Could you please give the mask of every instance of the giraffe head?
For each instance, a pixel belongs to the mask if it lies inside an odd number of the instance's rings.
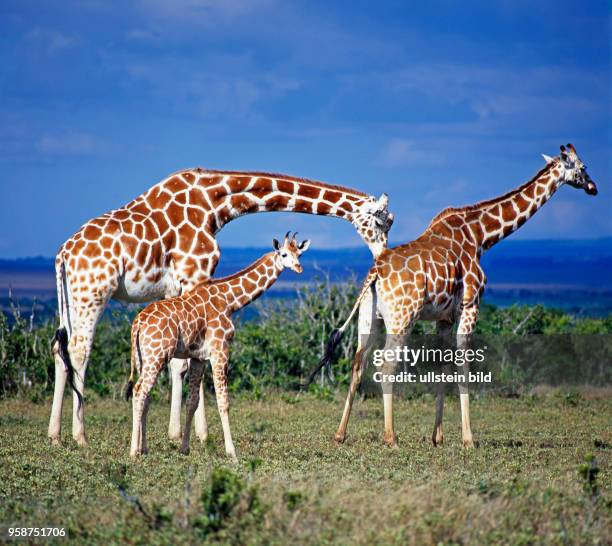
[[[580,160],[573,145],[568,143],[567,146],[560,145],[560,157],[554,158],[545,155],[543,156],[547,163],[554,164],[556,168],[560,170],[560,177],[561,183],[565,183],[575,188],[582,189],[589,195],[597,195],[598,191],[596,185],[592,180],[588,174],[586,165]]]
[[[393,214],[389,213],[388,208],[388,197],[384,192],[378,200],[373,196],[368,197],[355,213],[352,214],[351,221],[364,241],[368,246],[374,255],[377,256],[386,248],[388,240],[388,233],[394,219]]]
[[[289,237],[290,233],[288,231],[282,244],[276,239],[273,239],[273,246],[276,253],[277,263],[283,268],[289,268],[297,273],[301,273],[303,269],[299,261],[299,256],[309,248],[311,242],[308,240],[298,243],[296,239],[297,232],[291,237]]]

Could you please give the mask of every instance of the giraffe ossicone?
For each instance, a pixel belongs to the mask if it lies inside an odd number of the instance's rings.
[[[219,261],[220,252],[215,235],[225,224],[243,215],[261,212],[284,211],[337,217],[350,221],[376,257],[387,247],[387,235],[394,218],[388,211],[388,199],[384,195],[379,198],[348,188],[285,175],[255,172],[213,171],[198,168],[176,172],[126,205],[89,221],[60,247],[55,261],[60,329],[65,329],[68,336],[67,352],[74,367],[75,389],[84,394],[85,377],[96,325],[110,299],[128,302],[146,302],[178,295],[211,278]],[[59,442],[64,391],[68,376],[64,361],[55,354],[55,385],[48,435],[53,442]],[[186,363],[175,359],[170,365],[173,386],[169,436],[180,436],[181,382]],[[81,445],[85,445],[84,406],[73,394],[72,436]],[[198,408],[195,425],[202,423],[203,409]]]
[[[311,382],[320,369],[331,362],[334,350],[355,313],[359,310],[358,345],[353,364],[351,381],[341,421],[335,436],[337,442],[344,441],[355,393],[360,381],[378,330],[384,326],[388,335],[386,349],[393,349],[410,332],[416,320],[436,320],[439,335],[448,338],[452,335],[453,324],[457,324],[457,345],[464,349],[475,327],[481,298],[487,279],[479,263],[482,253],[518,229],[565,183],[590,195],[597,195],[597,188],[572,144],[560,148],[560,156],[553,158],[544,156],[547,165],[528,182],[505,195],[469,206],[445,209],[434,218],[421,236],[409,243],[386,249],[376,259],[366,278],[352,311],[343,325],[332,333],[325,355],[310,375]],[[469,414],[469,397],[467,382],[459,383],[463,443],[465,447],[474,447]],[[391,446],[396,446],[392,409],[393,397],[392,385],[383,393],[384,413],[384,441]],[[442,421],[444,400],[444,385],[440,383],[436,401],[436,416],[432,440],[435,446],[443,443]],[[466,361],[463,365],[463,377],[469,377],[469,365]]]
[[[299,243],[288,232],[282,243],[274,239],[273,243],[274,251],[266,254],[242,271],[231,276],[202,282],[183,295],[150,304],[134,319],[131,332],[132,357],[131,362],[131,373],[127,391],[128,395],[133,394],[133,425],[130,455],[134,457],[147,452],[146,433],[146,422],[151,390],[164,364],[174,357],[189,359],[189,391],[181,449],[184,454],[188,452],[192,419],[200,401],[204,362],[210,361],[219,413],[221,418],[227,455],[234,459],[236,455],[229,424],[229,402],[227,378],[230,346],[234,332],[232,314],[259,297],[274,283],[286,267],[299,274],[303,271],[299,258],[310,246],[308,239]],[[134,385],[134,373],[137,369],[140,376]]]

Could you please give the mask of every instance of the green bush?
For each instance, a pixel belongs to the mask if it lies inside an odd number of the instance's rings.
[[[358,293],[359,283],[332,284],[326,278],[299,290],[296,298],[289,300],[265,299],[252,305],[257,317],[247,321],[236,318],[236,335],[231,349],[230,366],[230,388],[234,391],[249,391],[254,398],[262,397],[265,388],[296,390],[320,358],[332,329],[342,324],[348,315]],[[475,334],[494,336],[498,347],[492,347],[490,352],[497,361],[497,378],[505,384],[509,393],[515,392],[526,382],[546,381],[558,369],[563,368],[563,377],[577,382],[605,378],[610,379],[612,355],[611,343],[593,343],[593,335],[607,340],[612,330],[612,315],[605,318],[578,318],[560,311],[539,306],[513,306],[505,309],[483,304]],[[19,395],[37,401],[53,392],[54,363],[51,354],[51,340],[57,326],[53,320],[38,325],[33,313],[26,318],[14,304],[11,316],[0,313],[0,398]],[[113,311],[99,323],[87,372],[86,393],[118,399],[129,372],[130,354],[130,324],[136,312],[132,311]],[[357,342],[357,320],[353,319],[345,333],[334,366],[322,372],[317,381],[316,394],[322,397],[330,395],[330,386],[347,383],[350,371],[350,364]],[[557,346],[548,359],[533,363],[529,361],[533,346],[522,347],[525,336],[539,335],[538,342],[546,354],[546,344]],[[162,373],[154,393],[168,396],[168,378]],[[575,356],[589,354],[593,364],[589,370],[580,366]],[[432,332],[431,324],[419,323],[414,333]],[[553,334],[581,334],[561,337]]]

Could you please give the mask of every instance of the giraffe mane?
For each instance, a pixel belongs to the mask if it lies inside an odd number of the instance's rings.
[[[432,226],[441,221],[454,214],[471,212],[486,206],[491,205],[511,197],[522,191],[540,177],[548,170],[555,166],[552,164],[547,164],[530,179],[519,187],[512,190],[500,196],[486,200],[484,200],[474,204],[461,207],[449,207],[444,209],[435,216],[430,222],[425,231],[429,230]]]
[[[230,281],[242,276],[253,270],[274,253],[273,251],[265,254],[252,263],[241,270],[228,276],[216,278],[212,278],[198,283],[190,290],[193,291],[200,287],[205,286],[209,286],[213,284]]]
[[[269,178],[297,183],[306,184],[323,189],[329,189],[367,198],[369,197],[366,193],[339,185],[330,184],[325,182],[313,180],[305,178],[297,177],[285,174],[255,171],[237,171],[225,170],[205,169],[198,167],[191,169],[184,169],[176,172],[169,176],[168,179],[174,175],[192,171],[200,173],[236,176],[253,176]]]

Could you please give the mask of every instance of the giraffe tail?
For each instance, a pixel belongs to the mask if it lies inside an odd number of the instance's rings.
[[[373,267],[369,272],[362,286],[360,293],[347,319],[341,327],[333,330],[327,343],[325,353],[315,368],[311,372],[305,386],[310,385],[319,371],[325,366],[331,364],[336,349],[340,343],[344,332],[347,328],[358,309],[362,300],[371,286],[376,281],[378,274]]]
[[[133,394],[134,384],[134,374],[136,366],[136,357],[138,356],[140,363],[139,370],[143,369],[142,368],[142,358],[139,340],[139,329],[137,326],[132,333],[132,337],[133,341],[132,346],[131,363],[130,376],[125,388],[124,396],[126,401],[129,401]],[[135,335],[133,334],[135,329]]]
[[[83,397],[76,387],[74,382],[75,370],[72,365],[70,355],[68,349],[68,344],[69,340],[67,331],[65,327],[61,327],[56,330],[53,342],[58,344],[58,354],[64,363],[67,374],[67,379],[70,387],[76,394],[78,401],[78,407],[80,408],[83,403]]]

